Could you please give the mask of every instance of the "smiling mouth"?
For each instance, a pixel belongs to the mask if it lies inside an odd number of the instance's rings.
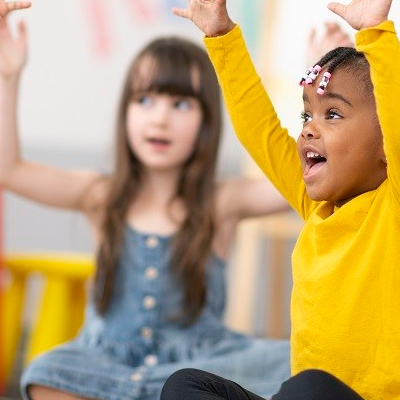
[[[316,152],[312,151],[307,151],[305,159],[306,159],[306,167],[304,172],[304,176],[312,175],[313,174],[317,172],[320,168],[324,166],[327,160],[325,157]]]

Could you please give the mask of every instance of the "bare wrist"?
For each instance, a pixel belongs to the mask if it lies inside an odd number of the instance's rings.
[[[13,89],[17,86],[18,86],[20,79],[20,74],[16,74],[14,75],[8,75],[6,76],[0,75],[0,84],[1,88],[6,89],[8,88]]]
[[[214,37],[223,36],[227,34],[234,29],[236,25],[234,22],[230,20],[226,27],[217,31],[213,32],[213,34],[209,36],[212,37]]]

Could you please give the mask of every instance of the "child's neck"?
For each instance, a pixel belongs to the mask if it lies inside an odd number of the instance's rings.
[[[147,198],[149,202],[164,203],[168,203],[173,196],[175,195],[178,184],[178,176],[175,174],[165,174],[161,173],[156,173],[146,174],[143,176],[142,183],[140,189],[138,193],[138,197]]]
[[[177,177],[170,174],[164,174],[147,174],[143,179],[143,183],[128,211],[127,222],[138,231],[166,235],[171,234],[179,230],[180,225],[186,215],[185,209],[180,199],[171,200],[175,195],[178,182]]]

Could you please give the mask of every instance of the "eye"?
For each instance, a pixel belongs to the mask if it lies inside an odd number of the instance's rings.
[[[334,110],[329,110],[327,113],[327,114],[326,118],[329,119],[339,119],[343,117],[336,111]]]
[[[148,106],[152,104],[152,97],[150,94],[146,93],[137,93],[133,95],[132,100],[133,102],[144,106]]]
[[[150,95],[141,95],[137,98],[137,102],[140,104],[145,105],[150,105],[152,103],[152,99]]]
[[[311,116],[306,112],[304,111],[302,111],[300,116],[301,118],[301,120],[303,124],[308,122],[312,120]]]
[[[187,110],[191,108],[192,106],[192,102],[187,98],[178,98],[180,99],[176,99],[173,104],[174,106],[174,108],[181,110]]]

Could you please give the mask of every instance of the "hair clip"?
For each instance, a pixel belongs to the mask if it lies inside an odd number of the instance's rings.
[[[311,73],[313,69],[313,67],[310,67],[303,75],[300,81],[299,80],[299,85],[304,87],[306,80]]]
[[[322,69],[322,67],[318,65],[315,65],[312,70],[310,74],[308,76],[306,80],[306,84],[312,84],[318,75],[319,73]]]
[[[331,77],[331,73],[327,72],[324,72],[323,77],[319,84],[319,88],[317,89],[317,93],[321,95],[323,95]]]

